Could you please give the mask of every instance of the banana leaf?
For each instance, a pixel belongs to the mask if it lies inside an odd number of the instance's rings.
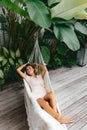
[[[30,19],[38,25],[42,27],[46,28],[50,27],[51,23],[51,19],[50,14],[47,8],[44,3],[38,0],[39,1],[35,0],[31,1],[33,0],[24,0],[26,4],[28,13],[29,13]]]
[[[62,0],[61,2],[52,8],[51,9],[51,16],[52,18],[57,17],[63,18],[68,20],[73,18],[73,17],[77,19],[87,19],[87,13],[85,9],[87,8],[87,0]]]
[[[71,50],[75,51],[79,49],[80,47],[79,41],[74,31],[74,30],[73,26],[69,26],[61,25],[63,26],[57,25],[55,25],[54,28],[54,30],[53,30],[57,39],[65,43],[66,43],[66,44]]]
[[[75,29],[84,34],[87,35],[87,27],[86,27],[79,22],[76,22],[75,25]]]

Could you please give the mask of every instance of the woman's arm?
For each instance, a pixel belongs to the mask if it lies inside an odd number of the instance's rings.
[[[42,79],[44,76],[46,71],[46,67],[44,65],[35,63],[35,65],[40,67],[42,71],[41,73]]]
[[[24,64],[19,67],[17,69],[18,74],[23,78],[26,79],[26,74],[23,73],[22,70],[26,65],[27,64]]]

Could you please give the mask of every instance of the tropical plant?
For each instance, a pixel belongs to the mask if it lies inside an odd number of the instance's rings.
[[[32,22],[28,20],[18,16],[18,15],[11,11],[7,9],[3,8],[3,10],[4,16],[8,24],[5,27],[9,35],[8,46],[6,46],[7,48],[12,49],[15,51],[18,47],[19,48],[21,52],[23,58],[30,52],[31,48],[32,47],[34,42],[34,37],[33,39],[35,32],[36,34],[36,32],[40,27],[37,26]],[[4,44],[5,46],[5,43]]]
[[[74,52],[67,47],[64,43],[59,43],[59,42],[54,46],[53,46],[49,49],[51,49],[50,52],[51,50],[50,58],[51,56],[49,63],[48,62],[48,67],[49,69],[53,69],[54,68],[55,69],[62,66],[66,66],[71,67],[75,65],[76,65],[76,61],[77,55],[76,57],[77,52],[78,51]]]
[[[61,0],[61,2],[52,8],[51,9],[51,16],[52,18],[57,17],[63,18],[69,20],[73,18],[80,19],[87,19],[87,12],[85,10],[87,7],[87,0],[76,0],[78,1],[74,0],[69,0],[71,1],[67,0]]]
[[[80,21],[80,19],[77,23],[76,21],[75,27],[75,31],[80,42],[80,46],[81,44],[80,48],[83,47],[85,47],[87,44],[87,20]]]
[[[19,79],[20,81],[20,79],[17,74],[16,69],[17,67],[23,64],[24,60],[21,59],[21,54],[19,49],[16,50],[16,52],[12,51],[14,50],[9,49],[11,50],[6,49],[8,48],[2,47],[2,53],[0,55],[0,86],[6,82],[7,81],[14,81]]]
[[[68,20],[71,20],[72,18],[79,19],[87,19],[87,14],[85,10],[87,7],[87,0],[77,0],[79,1],[73,0],[54,0],[47,0],[49,1],[43,0],[24,0],[19,1],[13,0],[15,1],[8,0],[0,0],[1,1],[2,1],[3,5],[7,8],[17,13],[26,18],[30,21],[33,21],[35,24],[45,28],[49,30],[54,31],[55,35],[57,38],[57,39],[62,41],[71,49],[75,51],[76,50],[80,47],[78,39],[74,30],[74,27],[68,24],[68,27],[67,24]],[[60,27],[58,23],[59,19],[58,18],[66,19],[66,22],[64,26],[62,26],[63,24],[60,25]],[[52,20],[56,18],[56,22],[55,20]]]
[[[26,56],[23,60],[23,56],[21,59],[21,53],[18,47],[16,51],[14,51],[11,49],[7,49],[6,47],[2,47],[2,53],[0,55],[0,85],[2,90],[2,85],[6,82],[11,81],[9,82],[14,81],[18,81],[22,83],[22,80],[18,74],[17,75],[16,68],[24,63],[26,63],[28,60]],[[50,50],[45,46],[41,46],[41,51],[45,62],[47,65],[50,59]]]

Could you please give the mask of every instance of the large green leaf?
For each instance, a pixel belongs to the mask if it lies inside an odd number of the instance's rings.
[[[28,17],[28,15],[27,11],[24,10],[14,3],[10,1],[12,0],[2,0],[3,5],[7,8],[25,17]]]
[[[80,45],[76,35],[73,28],[74,27],[64,26],[55,25],[54,27],[54,31],[56,38],[64,42],[65,44],[66,42],[66,44],[71,50],[75,51],[79,49]]]
[[[12,65],[14,65],[15,62],[14,61],[12,58],[9,58],[9,63]]]
[[[21,59],[22,58],[18,59],[18,64],[21,65],[23,64],[23,60]]]
[[[5,66],[7,63],[8,61],[5,57],[2,62],[2,66]]]
[[[4,56],[2,55],[0,55],[0,62],[2,62],[4,58]]]
[[[15,59],[15,55],[14,51],[10,49],[9,53],[10,53],[11,58]]]
[[[51,23],[49,11],[48,10],[44,4],[44,3],[38,0],[39,1],[35,0],[24,0],[26,4],[29,15],[32,21],[33,21],[38,25],[42,27],[46,28],[50,27]]]
[[[8,49],[6,47],[2,47],[3,53],[5,57],[8,57],[9,53]]]
[[[75,29],[84,34],[87,35],[87,28],[80,23],[81,22],[76,22],[75,25]]]
[[[20,57],[21,55],[21,51],[20,53],[19,47],[16,51],[16,57]]]
[[[53,18],[52,21],[52,22],[55,26],[55,24],[64,24],[69,25],[77,23],[76,22],[76,20],[75,19],[65,20],[66,19],[55,17],[57,18]]]
[[[2,70],[0,68],[0,78],[3,79],[4,78],[4,74]]]
[[[62,0],[62,1],[51,9],[51,16],[52,18],[56,17],[60,17],[68,20],[73,18],[73,17],[77,19],[87,19],[87,12],[85,10],[87,7],[87,0]]]

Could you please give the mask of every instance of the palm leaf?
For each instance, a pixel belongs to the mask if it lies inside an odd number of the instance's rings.
[[[51,16],[52,18],[56,17],[60,17],[68,20],[73,18],[73,17],[77,19],[87,19],[87,14],[85,10],[87,7],[87,0],[62,0],[62,1],[51,9]]]

